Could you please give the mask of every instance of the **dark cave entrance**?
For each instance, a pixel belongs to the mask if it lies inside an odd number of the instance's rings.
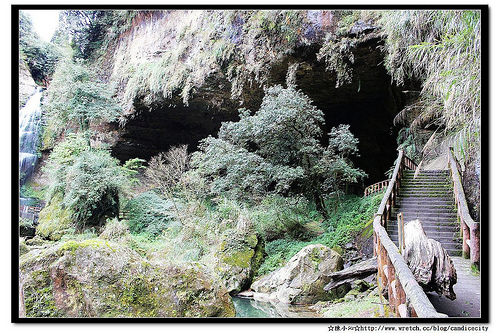
[[[336,74],[325,70],[325,64],[316,59],[317,46],[309,46],[284,59],[272,69],[268,83],[285,85],[288,66],[291,62],[300,62],[296,75],[296,84],[298,89],[302,90],[325,115],[324,143],[327,144],[327,134],[334,125],[349,124],[351,131],[359,140],[359,156],[354,159],[355,165],[368,173],[369,177],[363,181],[365,186],[387,178],[385,174],[391,167],[397,156],[397,135],[400,128],[393,125],[393,118],[407,103],[402,87],[394,87],[383,65],[383,56],[379,47],[382,43],[381,38],[373,38],[358,46],[354,51],[355,57],[351,83],[336,87]],[[214,75],[195,93],[188,106],[183,105],[180,100],[159,101],[146,107],[140,100],[136,101],[137,115],[128,121],[119,138],[112,148],[113,155],[123,161],[131,158],[138,157],[148,160],[157,153],[168,150],[172,146],[187,143],[191,151],[196,150],[200,140],[210,135],[216,136],[222,121],[238,121],[238,108],[245,107],[253,111],[258,109],[263,96],[262,88],[256,87],[244,92],[244,103],[229,99],[230,85],[222,75]]]

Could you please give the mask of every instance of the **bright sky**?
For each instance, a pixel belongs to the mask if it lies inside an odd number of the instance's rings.
[[[59,14],[60,10],[22,10],[27,13],[28,13],[31,18],[33,25],[34,29],[42,40],[49,41],[52,37],[56,29],[58,24]]]

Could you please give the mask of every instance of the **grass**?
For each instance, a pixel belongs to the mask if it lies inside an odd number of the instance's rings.
[[[357,298],[353,301],[343,302],[336,303],[329,306],[322,311],[322,317],[333,318],[358,318],[375,317],[378,312],[379,308],[380,298],[377,296],[372,294],[362,298]]]
[[[362,233],[368,237],[370,236],[370,225],[373,220],[373,214],[380,203],[383,193],[377,195],[366,197],[359,197],[351,195],[345,195],[340,198],[336,212],[332,214],[328,220],[321,220],[319,223],[324,232],[316,236],[312,236],[306,240],[301,240],[294,238],[289,234],[282,238],[270,241],[266,243],[266,250],[267,256],[259,271],[259,275],[263,275],[281,267],[299,251],[304,247],[310,244],[322,244],[333,249],[342,254],[342,248],[345,244],[354,240],[355,236]],[[334,210],[335,202],[330,200],[328,203],[330,210]],[[313,216],[317,216],[313,210],[309,213]]]

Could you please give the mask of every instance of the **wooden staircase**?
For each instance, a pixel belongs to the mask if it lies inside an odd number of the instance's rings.
[[[414,180],[414,170],[405,170],[402,177],[401,184],[396,200],[386,227],[387,232],[392,241],[398,246],[398,232],[397,215],[401,212],[405,222],[416,219],[420,220],[428,237],[440,242],[451,256],[462,256],[462,241],[460,237],[460,224],[457,220],[457,211],[455,205],[453,194],[453,187],[450,176],[449,170],[424,170],[420,171]]]

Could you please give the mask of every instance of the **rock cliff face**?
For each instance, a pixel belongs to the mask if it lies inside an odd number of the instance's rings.
[[[28,67],[25,62],[20,62],[19,73],[19,87],[20,109],[26,103],[30,96],[34,94],[38,86],[37,85],[32,77]]]
[[[185,12],[174,12],[150,13],[136,16],[131,27],[116,39],[101,64],[105,78],[117,84],[124,107],[124,126],[116,129],[119,135],[112,148],[114,155],[123,161],[133,157],[148,159],[153,155],[166,150],[173,145],[188,144],[190,150],[195,150],[200,139],[216,134],[222,122],[238,120],[238,108],[245,107],[251,110],[257,110],[262,100],[264,87],[276,84],[286,85],[289,65],[296,64],[295,81],[297,88],[305,92],[326,115],[325,134],[331,127],[344,123],[351,124],[351,130],[359,139],[360,158],[356,161],[357,165],[369,174],[368,183],[387,178],[384,174],[390,167],[395,157],[397,129],[392,126],[393,118],[406,102],[401,90],[394,87],[383,66],[383,55],[380,51],[384,41],[376,27],[356,25],[347,37],[353,46],[352,81],[337,88],[337,73],[328,69],[324,59],[318,60],[317,54],[321,47],[322,37],[334,30],[337,22],[331,18],[326,23],[324,15],[308,15],[311,20],[308,24],[315,27],[313,37],[302,36],[302,42],[298,42],[292,51],[269,58],[267,75],[262,84],[246,82],[238,98],[231,98],[232,83],[228,78],[228,67],[222,64],[212,66],[204,77],[183,77],[191,86],[188,103],[180,96],[187,92],[175,89],[171,95],[159,96],[152,93],[138,93],[131,97],[130,89],[133,73],[166,61],[165,54],[175,54],[180,66],[191,66],[189,55],[195,52],[203,52],[201,43],[187,48],[179,38],[178,23],[188,17],[194,22],[200,18]]]
[[[120,244],[101,239],[92,239],[84,241],[70,241],[43,249],[34,249],[20,257],[20,315],[30,317],[221,317],[231,317],[236,314],[227,290],[209,273],[197,265],[187,265],[182,266],[166,263],[151,263],[144,260],[135,252]]]

